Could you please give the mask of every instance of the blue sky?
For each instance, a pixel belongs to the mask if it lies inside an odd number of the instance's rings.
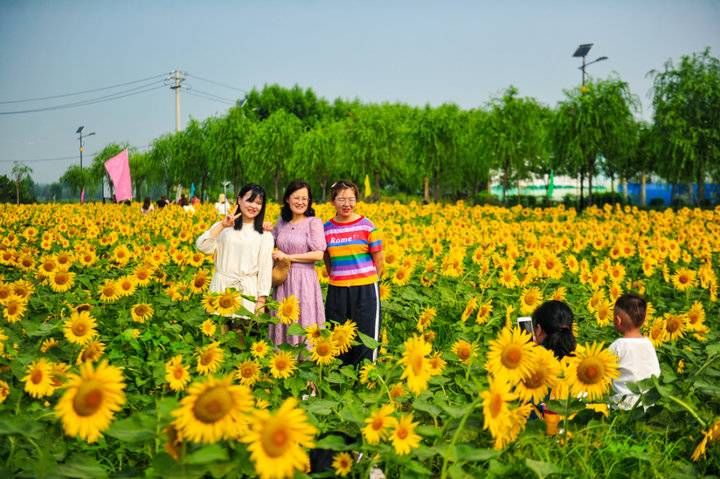
[[[103,91],[88,95],[25,103],[3,102],[77,92],[164,74],[178,68],[196,76],[185,83],[193,89],[182,97],[182,121],[223,114],[229,105],[197,95],[203,92],[234,100],[244,93],[198,79],[203,78],[245,90],[271,83],[312,88],[321,98],[357,98],[365,102],[397,101],[418,105],[453,102],[464,108],[480,107],[512,84],[521,92],[553,107],[567,90],[580,83],[579,59],[570,56],[579,43],[595,43],[587,59],[608,55],[608,60],[587,67],[591,77],[621,76],[643,103],[639,116],[649,119],[651,78],[645,76],[650,69],[662,69],[664,62],[711,46],[713,55],[720,56],[720,1],[617,1],[595,2],[559,1],[266,1],[146,2],[1,0],[0,11],[0,174],[8,174],[15,159],[32,167],[35,182],[55,182],[70,165],[79,163],[76,130],[80,125],[97,134],[87,139],[86,154],[92,154],[111,142],[126,142],[142,148],[160,135],[174,130],[174,94],[166,87],[124,98],[77,108],[24,114],[1,114],[102,96],[117,90]]]

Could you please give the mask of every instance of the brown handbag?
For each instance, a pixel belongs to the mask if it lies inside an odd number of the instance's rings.
[[[272,286],[276,287],[284,283],[287,278],[290,269],[291,261],[287,258],[277,260],[273,260],[272,277]]]

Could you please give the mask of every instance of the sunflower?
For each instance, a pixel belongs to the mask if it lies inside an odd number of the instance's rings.
[[[376,369],[375,363],[367,362],[360,368],[359,375],[359,379],[360,383],[368,386],[368,389],[374,389],[375,383],[371,381],[370,376],[375,373]]]
[[[225,316],[234,314],[240,309],[241,303],[241,297],[238,291],[231,289],[227,289],[217,297],[216,310],[217,313]]]
[[[176,392],[183,391],[190,380],[190,374],[187,368],[182,363],[182,355],[177,355],[165,364],[165,379],[171,389]]]
[[[461,322],[465,323],[470,316],[475,310],[478,304],[478,301],[476,297],[472,297],[467,303],[463,312],[461,316]]]
[[[566,302],[567,287],[561,286],[554,290],[550,297],[551,300],[560,301]]]
[[[260,365],[256,362],[252,360],[248,360],[242,362],[237,368],[235,374],[235,378],[239,380],[241,384],[251,386],[259,379],[260,375]]]
[[[396,401],[401,397],[405,395],[405,389],[402,383],[394,383],[389,389],[389,396],[391,400]]]
[[[311,359],[320,365],[327,365],[332,363],[337,354],[337,345],[329,338],[321,337],[312,342]]]
[[[224,352],[222,348],[220,348],[218,342],[214,342],[204,348],[198,350],[198,357],[196,369],[201,374],[205,375],[216,372],[224,358]]]
[[[139,303],[132,306],[131,311],[131,317],[134,322],[140,323],[144,323],[148,320],[153,317],[154,311],[152,305],[145,303]]]
[[[570,366],[569,381],[571,392],[575,396],[586,393],[589,400],[593,401],[602,397],[608,390],[612,381],[619,376],[617,355],[608,350],[603,348],[603,343],[594,343],[590,345],[578,345],[574,356],[569,359]]]
[[[556,385],[560,371],[560,364],[551,351],[542,347],[535,347],[534,360],[529,375],[518,382],[515,387],[515,391],[519,399],[525,402],[529,402],[540,403],[546,398],[550,390]]]
[[[428,358],[428,363],[430,367],[431,373],[433,376],[441,374],[447,362],[441,357],[440,352],[436,352]]]
[[[457,355],[458,359],[465,364],[469,365],[475,355],[475,350],[474,345],[464,340],[461,339],[456,341],[453,345],[451,349],[452,352]]]
[[[75,282],[75,273],[68,271],[63,270],[59,270],[48,275],[48,280],[50,284],[50,288],[57,293],[63,293],[67,291],[72,287]]]
[[[423,310],[418,319],[416,327],[417,331],[423,332],[425,328],[429,327],[433,320],[436,316],[437,312],[436,308],[429,307]]]
[[[122,266],[126,265],[129,262],[131,255],[130,251],[127,246],[123,245],[119,245],[114,249],[110,255],[110,259],[112,262]]]
[[[502,375],[506,376],[511,381],[516,382],[528,376],[530,373],[534,359],[534,345],[529,334],[517,327],[509,328],[506,327],[501,331],[500,335],[489,343],[489,351],[487,355],[487,370],[495,376]]]
[[[2,404],[9,395],[10,393],[10,388],[7,382],[0,380],[0,404]]]
[[[309,459],[307,453],[303,448],[310,448],[314,446],[313,437],[318,430],[308,422],[305,412],[297,406],[297,399],[288,397],[274,415],[268,410],[255,410],[250,421],[250,427],[247,433],[240,439],[248,445],[248,449],[255,467],[255,472],[263,479],[286,478],[293,477],[296,471],[304,471],[309,465]]]
[[[3,315],[8,322],[12,324],[17,322],[21,320],[27,309],[27,301],[17,297],[15,295],[11,295],[10,297],[3,302],[4,306]]]
[[[383,439],[387,438],[390,432],[390,428],[396,427],[397,420],[390,415],[394,412],[394,406],[391,404],[386,404],[379,409],[371,413],[369,417],[364,420],[366,425],[362,429],[362,435],[368,444],[377,444]]]
[[[210,377],[201,382],[195,382],[190,386],[186,397],[182,399],[180,407],[171,413],[175,418],[173,423],[181,438],[197,443],[212,443],[225,439],[232,439],[237,438],[247,431],[247,420],[245,415],[252,410],[253,398],[250,390],[246,385],[232,385],[232,377],[229,376],[221,379]]]
[[[509,410],[509,421],[511,425],[510,428],[505,430],[500,434],[494,437],[494,448],[500,450],[506,447],[507,445],[515,440],[519,434],[525,427],[529,416],[533,410],[533,405],[529,404],[524,404],[514,409]]]
[[[379,298],[381,302],[383,302],[389,300],[392,294],[392,290],[390,286],[384,282],[379,284]]]
[[[93,337],[97,335],[96,326],[96,320],[91,316],[89,311],[80,311],[82,312],[73,311],[70,318],[64,322],[64,335],[70,343],[83,345],[91,341]]]
[[[531,287],[523,290],[521,294],[520,301],[520,313],[523,315],[528,315],[532,313],[542,302],[543,296],[539,288],[535,287]]]
[[[427,384],[431,376],[432,372],[427,356],[432,350],[430,344],[426,343],[422,337],[414,336],[405,341],[403,357],[397,362],[405,367],[400,379],[407,379],[408,388],[416,395],[420,394],[427,388]]]
[[[651,341],[656,348],[667,340],[666,323],[665,319],[657,318],[651,324],[648,336]]]
[[[13,293],[13,289],[12,285],[8,283],[0,282],[0,304],[4,304],[4,300],[5,302]]]
[[[336,454],[333,458],[332,466],[337,476],[343,477],[347,476],[350,472],[354,461],[349,453],[345,452],[341,452]]]
[[[25,383],[25,391],[33,397],[38,398],[52,395],[55,389],[53,385],[52,376],[52,364],[43,358],[41,358],[29,364],[26,376],[22,379]]]
[[[666,338],[669,341],[674,341],[683,336],[686,329],[687,319],[686,315],[682,314],[675,314],[667,313],[664,315]]]
[[[407,268],[401,266],[401,267],[396,270],[393,274],[391,278],[391,283],[397,286],[404,286],[408,284],[410,280],[411,276],[411,271]]]
[[[343,354],[348,351],[357,334],[357,330],[356,323],[350,320],[346,320],[346,322],[341,325],[336,325],[331,334],[331,339],[337,346],[338,350],[338,354]]]
[[[323,327],[316,324],[312,324],[305,329],[305,336],[308,342],[312,344],[317,340],[323,337],[323,331],[324,331]]]
[[[476,324],[480,325],[485,324],[488,320],[493,309],[491,300],[490,300],[480,305],[477,311],[476,320]]]
[[[693,287],[695,282],[696,276],[696,272],[690,269],[686,268],[680,268],[672,277],[672,283],[675,288],[679,291],[684,291]]]
[[[135,292],[137,285],[133,276],[124,276],[118,279],[116,283],[118,288],[120,292],[120,296],[127,297],[125,296],[130,296]]]
[[[76,361],[76,364],[80,364],[87,361],[94,362],[98,361],[104,353],[105,347],[104,343],[96,340],[90,340],[84,347],[80,352]]]
[[[100,300],[103,302],[113,302],[117,300],[121,296],[121,291],[116,282],[112,280],[108,279],[103,284],[100,289]]]
[[[290,295],[281,301],[277,310],[277,317],[282,324],[288,325],[298,321],[300,314],[300,307],[298,298],[294,295]]]
[[[517,276],[512,268],[502,268],[498,273],[499,278],[498,279],[499,284],[504,287],[510,289],[514,288],[518,285],[519,281]]]
[[[45,353],[51,349],[57,346],[59,343],[56,338],[50,338],[43,340],[40,347],[40,351],[41,353]],[[0,340],[2,340],[2,333],[0,333]],[[2,353],[2,348],[0,345],[0,353]]]
[[[200,252],[196,252],[189,255],[187,259],[187,263],[195,268],[199,268],[204,262],[208,256]]]
[[[415,433],[415,428],[418,424],[412,422],[413,417],[411,412],[410,414],[402,416],[396,423],[391,436],[392,442],[395,452],[399,455],[404,455],[409,453],[420,445],[421,438],[419,435]]]
[[[10,285],[12,289],[12,293],[16,296],[25,300],[28,300],[30,296],[31,296],[35,289],[34,285],[30,281],[24,280],[17,280]]]
[[[207,319],[202,323],[201,327],[201,331],[204,335],[209,337],[214,335],[216,330],[216,325],[211,319]]]
[[[204,310],[209,314],[217,314],[219,296],[213,293],[209,293],[204,296],[202,300],[202,305]]]
[[[690,330],[697,331],[703,329],[706,314],[702,303],[696,300],[686,314],[687,320],[687,328]]]
[[[201,270],[194,276],[190,283],[190,289],[193,293],[198,294],[205,292],[209,288],[210,280],[208,272]]]
[[[120,410],[125,401],[123,376],[121,369],[109,365],[104,360],[95,370],[91,362],[87,362],[80,366],[80,375],[72,374],[68,376],[67,389],[56,406],[56,413],[62,421],[64,430],[67,435],[80,437],[90,443],[96,442],[103,431],[107,429],[112,421],[114,412]]]
[[[613,316],[613,312],[611,303],[605,300],[601,300],[596,307],[595,315],[598,326],[605,326],[610,324],[612,320]]]
[[[708,430],[703,432],[703,438],[694,451],[691,457],[694,462],[698,461],[706,455],[706,450],[708,443],[714,442],[720,439],[720,418],[713,423]]]
[[[97,257],[96,252],[92,249],[87,249],[77,254],[79,255],[77,258],[80,265],[84,267],[92,266],[97,261]]]
[[[512,420],[509,408],[507,403],[517,398],[511,391],[511,387],[504,376],[497,378],[489,378],[489,383],[488,390],[480,392],[483,400],[483,412],[484,420],[483,429],[489,430],[493,437],[501,436],[512,428]]]
[[[271,373],[274,378],[283,379],[290,377],[296,368],[296,360],[288,351],[277,351],[270,360],[271,369]]]
[[[255,342],[251,345],[250,351],[252,356],[258,359],[262,359],[268,354],[269,348],[268,344],[264,340],[260,340]]]

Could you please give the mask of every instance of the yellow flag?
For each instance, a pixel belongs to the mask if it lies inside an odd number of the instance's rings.
[[[372,191],[369,176],[366,174],[364,181],[364,197],[367,198],[371,196],[372,196]]]

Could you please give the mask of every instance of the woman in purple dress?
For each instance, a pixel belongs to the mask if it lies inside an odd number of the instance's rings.
[[[284,283],[277,287],[274,296],[278,302],[294,294],[298,298],[300,307],[299,323],[304,329],[314,324],[321,328],[325,321],[324,306],[318,277],[314,267],[316,262],[322,260],[326,245],[322,220],[316,217],[312,205],[312,196],[310,186],[304,181],[293,181],[288,186],[284,194],[280,220],[273,230],[277,249],[273,254],[274,259],[289,258],[291,265],[287,278]],[[286,343],[296,345],[303,340],[303,336],[287,336],[287,325],[278,324],[269,326],[269,335],[275,345]]]

